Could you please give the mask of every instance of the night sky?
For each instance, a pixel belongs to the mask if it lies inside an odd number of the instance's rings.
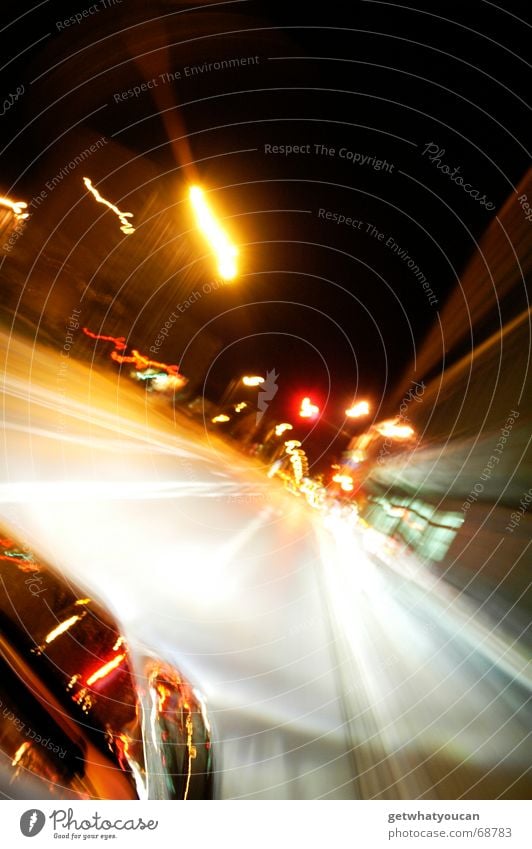
[[[327,418],[335,423],[356,394],[382,401],[403,373],[459,279],[481,235],[530,165],[527,150],[530,28],[526,2],[467,2],[322,4],[315,12],[303,3],[223,3],[133,2],[79,3],[4,3],[2,98],[25,90],[4,103],[0,180],[3,193],[27,199],[46,193],[30,222],[39,245],[40,272],[28,266],[29,236],[4,260],[1,272],[8,287],[18,285],[8,263],[18,263],[44,304],[52,266],[55,292],[68,311],[68,293],[90,288],[91,319],[99,332],[119,332],[148,349],[172,309],[184,304],[180,319],[158,355],[168,361],[186,363],[208,350],[201,367],[206,395],[216,400],[234,375],[275,369],[278,374],[278,415],[290,415],[302,393],[328,403]],[[235,282],[204,293],[216,276],[211,257],[193,231],[185,191],[193,178],[211,191],[210,198],[240,248],[240,274]],[[81,178],[87,174],[122,208],[135,213],[136,234],[124,238],[111,214],[96,222],[102,210],[85,198]],[[92,139],[106,138],[102,149],[50,191],[45,186]],[[42,326],[59,322],[45,307]],[[82,20],[64,24],[78,12]]]

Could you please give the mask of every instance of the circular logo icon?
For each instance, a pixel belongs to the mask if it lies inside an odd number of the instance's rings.
[[[31,809],[22,814],[20,821],[20,828],[23,835],[27,837],[33,837],[40,833],[44,826],[46,821],[45,815],[41,810],[35,809]]]

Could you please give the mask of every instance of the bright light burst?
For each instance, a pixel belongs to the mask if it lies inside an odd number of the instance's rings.
[[[25,211],[27,208],[27,203],[22,201],[13,201],[6,197],[0,197],[0,205],[11,209],[14,215],[17,220],[23,220],[29,218],[29,213]]]
[[[294,440],[289,440],[285,441],[284,446],[285,444],[286,453],[291,454],[295,449],[300,447],[303,444],[298,440],[292,439]]]
[[[224,423],[230,420],[230,417],[224,414],[219,414],[211,419],[212,424],[213,423]]]
[[[308,463],[306,453],[301,447],[302,443],[298,440],[292,439],[284,442],[286,454],[288,454],[290,459],[295,483],[299,486],[308,468]]]
[[[129,212],[121,212],[114,204],[102,197],[96,188],[92,185],[92,181],[88,178],[84,176],[83,180],[86,187],[93,195],[98,203],[102,203],[112,210],[116,214],[120,221],[121,225],[120,230],[127,235],[134,233],[135,229],[128,220],[128,219],[133,217],[133,214]]]
[[[162,392],[176,392],[183,388],[184,383],[186,383],[186,379],[181,376],[183,375],[167,374],[158,374],[153,377],[152,382],[152,387],[155,391]]]
[[[198,186],[191,186],[189,190],[189,197],[195,216],[198,228],[209,243],[218,263],[218,272],[223,279],[229,280],[234,278],[237,273],[236,258],[238,254],[238,250],[231,242],[226,233],[217,221],[204,196],[203,190]]]
[[[396,439],[410,439],[414,434],[414,430],[411,426],[398,424],[396,420],[386,420],[376,426],[377,431],[384,437]]]
[[[242,383],[246,386],[251,387],[255,387],[260,385],[264,383],[265,379],[260,376],[244,376],[242,379]]]
[[[346,492],[351,492],[354,488],[353,479],[349,475],[345,474],[338,473],[333,476],[332,480],[337,483],[339,483],[342,490]]]
[[[369,414],[370,409],[368,401],[361,401],[352,405],[349,409],[345,410],[345,416],[352,418],[356,418],[364,416]]]
[[[275,435],[280,436],[287,431],[293,430],[293,426],[289,423],[281,423],[275,426]]]
[[[319,407],[311,402],[311,400],[308,396],[302,399],[300,410],[299,413],[300,417],[305,418],[314,418],[318,415],[319,411]]]

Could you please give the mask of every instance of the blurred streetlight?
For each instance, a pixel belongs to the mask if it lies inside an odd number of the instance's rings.
[[[414,435],[415,431],[411,426],[398,424],[396,419],[384,421],[377,425],[376,429],[382,436],[399,440],[404,439],[409,439]]]
[[[226,407],[237,402],[238,396],[242,391],[242,386],[249,388],[256,388],[265,382],[265,378],[257,375],[252,375],[248,376],[239,376],[231,379],[226,388],[220,401],[220,407]],[[251,397],[249,394],[243,393],[243,397]]]
[[[198,186],[191,186],[189,190],[189,197],[195,216],[198,228],[209,244],[217,259],[219,275],[224,279],[231,280],[237,275],[236,259],[238,252],[236,246],[232,244],[226,233],[216,219],[204,196],[203,190]]]
[[[8,207],[12,211],[14,215],[17,220],[23,220],[29,218],[30,214],[26,211],[28,206],[26,202],[22,201],[13,201],[7,197],[0,197],[0,206]]]
[[[290,454],[297,448],[301,447],[302,443],[298,440],[287,440],[284,444],[286,452],[286,453]]]
[[[332,477],[332,481],[338,483],[343,491],[348,492],[353,491],[354,487],[353,479],[349,475],[345,474],[337,473]]]
[[[230,417],[224,414],[219,414],[211,419],[212,424],[213,423],[224,423],[230,420]]]
[[[287,431],[292,430],[293,430],[293,426],[291,424],[287,423],[281,423],[275,426],[275,434],[276,436],[280,436]]]
[[[363,400],[353,404],[350,408],[345,410],[345,415],[350,418],[357,418],[362,417],[368,415],[370,411],[370,407],[368,401]]]

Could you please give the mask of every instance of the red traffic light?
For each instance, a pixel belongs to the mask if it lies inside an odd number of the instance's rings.
[[[302,399],[299,411],[299,416],[302,418],[315,419],[318,415],[320,411],[318,406],[312,403],[311,398],[307,396]]]

